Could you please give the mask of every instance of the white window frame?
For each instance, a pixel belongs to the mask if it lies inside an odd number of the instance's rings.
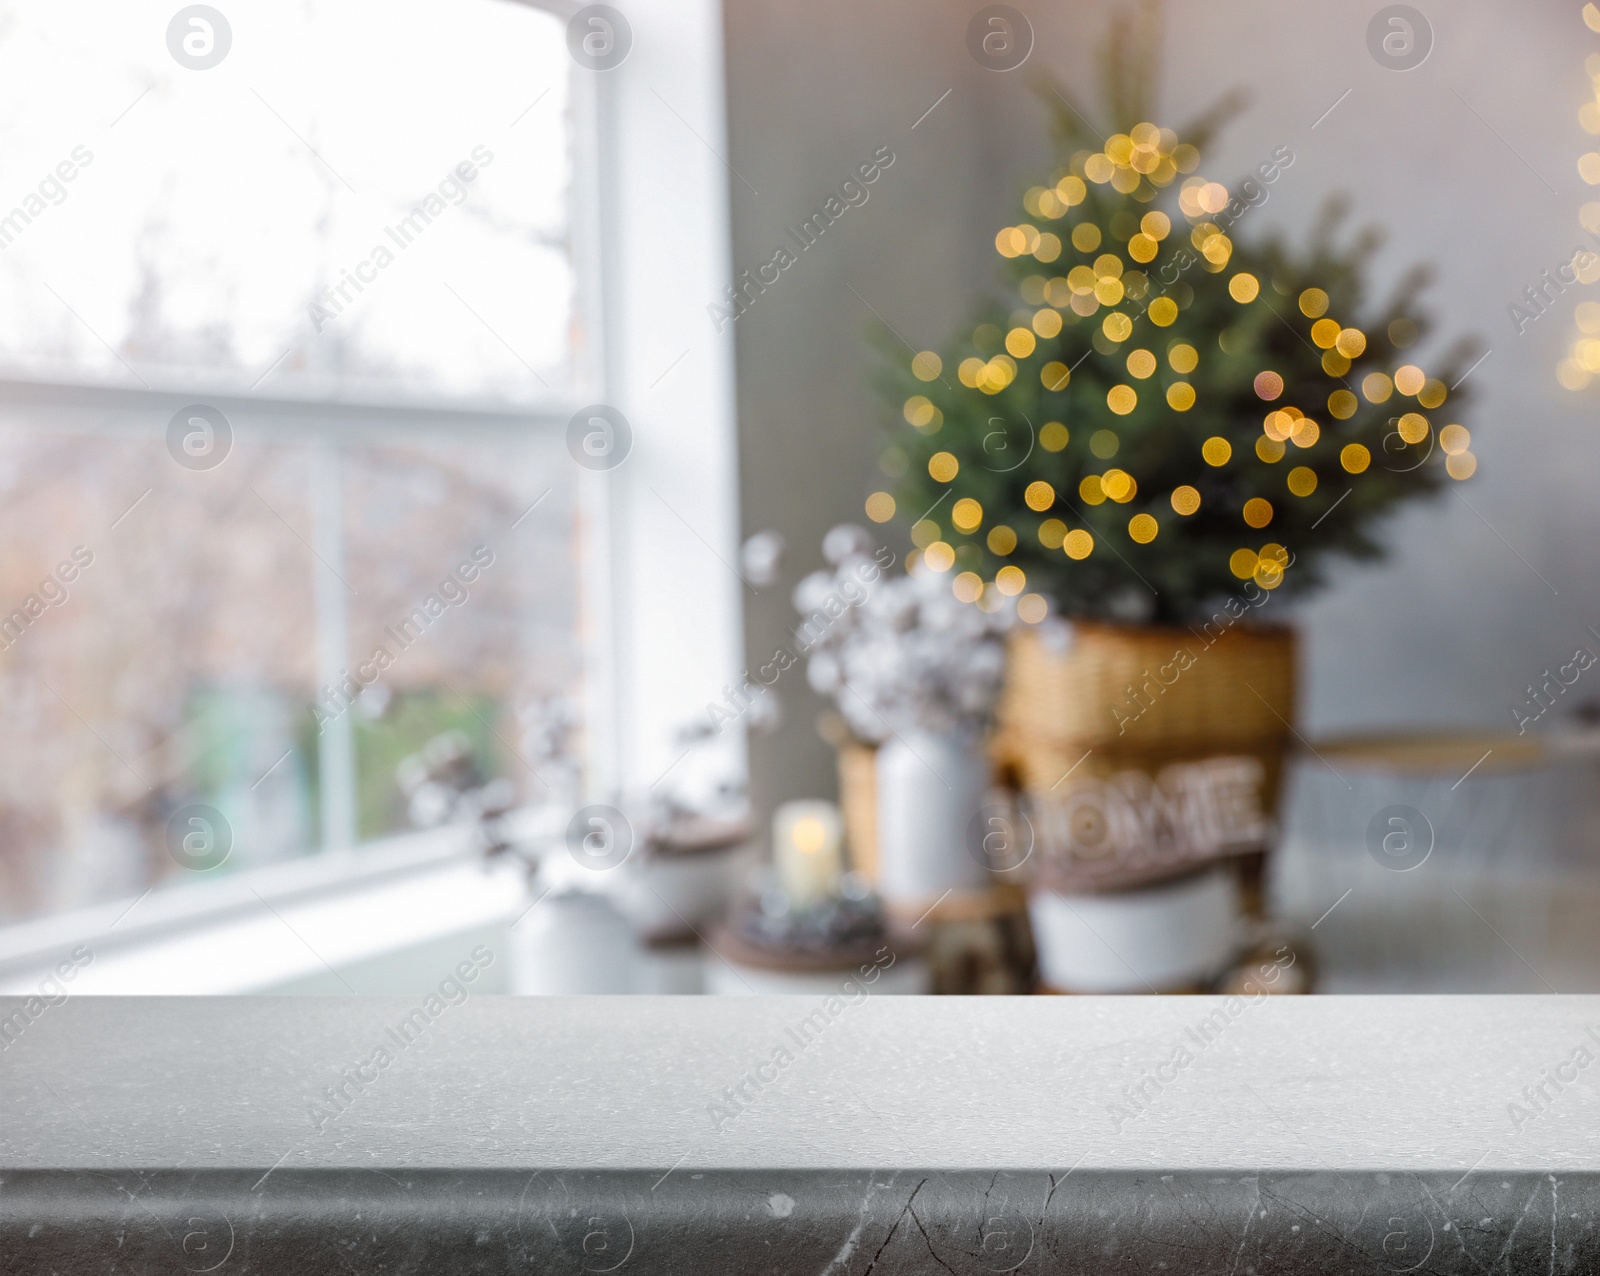
[[[675,734],[737,677],[742,651],[732,333],[715,331],[706,309],[731,283],[720,0],[633,0],[623,9],[632,29],[632,47],[622,65],[603,73],[575,67],[571,79],[572,179],[570,217],[577,303],[585,330],[594,334],[576,380],[626,416],[632,428],[631,453],[613,470],[578,474],[587,800],[612,802],[644,799],[681,758]],[[205,397],[222,410],[273,422],[288,432],[347,433],[442,426],[564,430],[578,403],[560,401],[528,408],[454,402],[354,403],[224,395]],[[8,412],[122,430],[130,414],[161,420],[205,392],[0,380],[0,403]],[[20,923],[13,958],[26,962],[105,931],[113,904]],[[311,877],[323,889],[355,885],[375,870],[375,852],[393,849],[397,838],[370,843]],[[204,918],[206,892],[215,887],[217,908],[235,909],[246,873],[191,887],[172,923],[189,926]],[[718,742],[724,771],[741,778],[747,766],[742,734],[730,732]],[[570,18],[581,6],[569,0],[505,0]],[[262,871],[263,904],[280,890],[284,865]],[[445,839],[449,855],[473,854],[469,839]],[[147,933],[134,926],[124,942],[142,943]],[[383,951],[394,937],[374,935],[374,949]],[[349,813],[324,816],[348,826]]]

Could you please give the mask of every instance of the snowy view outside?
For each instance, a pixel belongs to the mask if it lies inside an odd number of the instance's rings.
[[[0,13],[0,524],[0,921],[128,894],[182,874],[167,847],[172,813],[197,801],[223,812],[234,834],[227,871],[313,852],[322,841],[330,634],[351,670],[386,644],[391,659],[345,717],[354,741],[351,824],[359,840],[410,827],[394,772],[402,759],[446,731],[464,731],[480,767],[538,796],[518,740],[530,708],[578,679],[575,473],[558,431],[514,416],[366,418],[356,427],[339,404],[470,405],[511,414],[570,403],[586,356],[567,241],[570,62],[558,20],[509,0],[312,0],[224,5],[225,34],[200,32],[226,55],[204,70],[179,62],[168,41],[177,4],[19,0]],[[172,403],[233,403],[221,463],[183,461],[168,443]],[[403,646],[388,634],[421,607],[430,623]],[[248,406],[250,398],[312,404],[296,418]],[[38,384],[111,390],[89,403]]]

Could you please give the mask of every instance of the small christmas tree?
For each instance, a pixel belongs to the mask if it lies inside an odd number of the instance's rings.
[[[1043,619],[1049,597],[1068,615],[1175,624],[1192,622],[1227,597],[1310,588],[1332,550],[1370,559],[1383,553],[1374,520],[1398,502],[1471,475],[1476,465],[1452,389],[1473,353],[1459,345],[1429,375],[1403,355],[1430,327],[1413,303],[1427,272],[1413,269],[1377,313],[1365,314],[1363,274],[1379,237],[1370,231],[1342,245],[1335,235],[1343,210],[1331,203],[1301,253],[1272,238],[1235,235],[1295,156],[1281,146],[1232,191],[1199,175],[1200,149],[1239,102],[1230,97],[1181,134],[1150,122],[1159,28],[1157,7],[1147,2],[1135,18],[1114,21],[1104,56],[1110,135],[1102,138],[1059,86],[1050,89],[1062,162],[1050,181],[1025,192],[1022,218],[995,236],[1008,290],[965,342],[944,354],[924,350],[887,373],[888,389],[905,424],[882,464],[898,488],[868,498],[868,516],[907,518],[924,564],[953,575],[956,596],[990,605],[1014,595],[1023,619]]]

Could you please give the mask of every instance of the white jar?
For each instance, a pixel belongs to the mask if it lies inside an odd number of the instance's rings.
[[[1215,977],[1232,957],[1241,939],[1241,916],[1236,877],[1231,866],[1222,865],[1191,877],[1124,892],[1070,895],[1035,889],[1028,902],[1042,981],[1053,990],[1072,993],[1129,993],[1178,990]]]
[[[637,948],[632,929],[608,898],[595,892],[558,887],[536,904],[510,929],[510,992],[525,995],[569,995],[634,992],[637,980]]]
[[[878,868],[877,889],[887,904],[899,910],[932,904],[948,892],[981,890],[991,885],[988,869],[968,845],[972,823],[978,813],[988,782],[988,761],[972,739],[962,734],[911,730],[890,737],[877,752]]]

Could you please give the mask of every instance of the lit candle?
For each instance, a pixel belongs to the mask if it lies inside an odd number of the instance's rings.
[[[801,800],[787,803],[778,808],[773,821],[773,854],[780,881],[793,906],[800,909],[811,906],[837,895],[843,871],[842,844],[842,822],[839,809],[834,803],[823,800]]]

